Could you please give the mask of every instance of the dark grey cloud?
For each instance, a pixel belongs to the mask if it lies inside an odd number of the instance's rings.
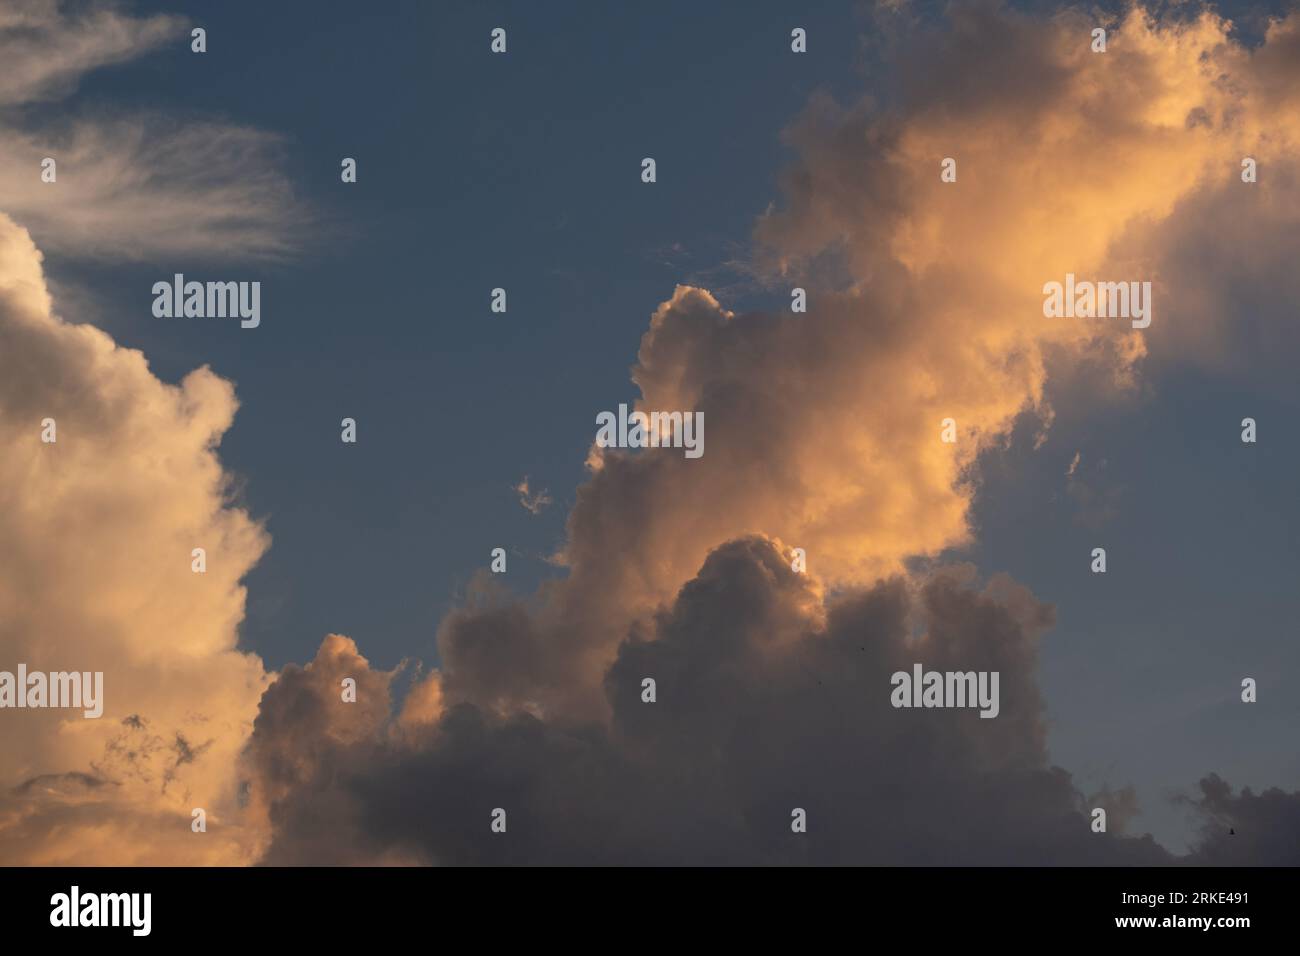
[[[332,730],[347,712],[326,683],[314,688],[294,670],[269,689],[249,748],[252,791],[267,794],[273,838],[264,860],[269,863],[364,863],[386,858],[441,864],[1158,864],[1171,859],[1152,839],[1120,833],[1132,795],[1109,795],[1110,833],[1091,833],[1088,802],[1047,758],[1043,706],[1034,677],[1038,641],[1053,621],[1053,612],[1013,581],[998,577],[979,588],[969,567],[948,568],[916,588],[897,577],[822,603],[814,582],[794,572],[772,541],[753,536],[718,547],[647,632],[628,635],[604,681],[612,719],[609,724],[546,720],[523,712],[501,718],[465,702],[450,707],[436,723],[413,729],[365,718],[366,735],[338,739]],[[999,670],[1001,715],[981,720],[976,710],[894,709],[889,675],[916,662],[937,670]],[[808,813],[808,833],[791,833],[791,811],[798,806]],[[492,834],[489,814],[498,807],[507,811],[507,833]],[[657,680],[657,702],[641,701],[644,677]]]
[[[1287,792],[1275,787],[1254,794],[1248,786],[1236,794],[1228,783],[1212,772],[1199,782],[1200,795],[1188,802],[1202,820],[1199,841],[1188,861],[1200,865],[1252,866],[1300,866],[1300,792]]]

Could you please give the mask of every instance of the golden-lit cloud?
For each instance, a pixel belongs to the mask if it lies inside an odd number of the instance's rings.
[[[1124,390],[1140,379],[1143,360],[1155,349],[1176,356],[1226,323],[1169,279],[1196,270],[1198,288],[1216,282],[1214,263],[1183,261],[1182,251],[1216,233],[1221,216],[1244,247],[1252,227],[1269,249],[1240,255],[1257,281],[1296,282],[1276,267],[1296,253],[1296,232],[1284,233],[1300,201],[1300,111],[1286,108],[1294,99],[1296,18],[1275,26],[1253,53],[1228,37],[1228,24],[1211,14],[1158,22],[1136,7],[1111,26],[1106,53],[1091,52],[1092,18],[1073,10],[1044,18],[985,3],[952,6],[945,24],[909,36],[900,49],[902,87],[896,103],[884,109],[870,100],[845,106],[818,95],[784,135],[797,157],[783,178],[784,198],[756,223],[756,268],[777,294],[806,289],[809,310],[735,314],[704,289],[681,286],[653,313],[632,373],[644,411],[698,409],[707,423],[704,457],[591,448],[592,479],[579,490],[561,555],[569,579],[544,589],[529,612],[498,599],[448,617],[441,634],[448,697],[550,711],[601,711],[600,681],[620,641],[695,573],[712,547],[755,532],[806,550],[809,570],[833,587],[861,586],[902,570],[907,559],[966,545],[980,453],[1007,440],[1014,421],[1030,412],[1049,428],[1048,368],[1085,364],[1106,371],[1094,387]],[[1090,281],[1151,281],[1154,305],[1151,327],[1138,331],[1127,319],[1045,318],[1043,286],[1071,274]],[[1270,173],[1259,184],[1240,181],[1243,156],[1257,156]],[[941,162],[956,159],[956,182],[941,181]],[[940,441],[944,421],[951,419],[957,441]]]
[[[215,452],[238,407],[232,385],[203,366],[171,385],[154,376],[143,353],[123,348],[94,326],[61,320],[47,290],[40,250],[53,255],[123,259],[199,254],[216,258],[282,256],[296,249],[304,216],[277,164],[282,140],[259,130],[195,118],[184,124],[162,114],[66,110],[53,122],[47,104],[67,98],[90,71],[188,42],[184,17],[132,15],[115,4],[68,5],[49,0],[21,0],[0,10],[0,409],[0,485],[0,670],[103,672],[104,711],[100,719],[84,719],[78,710],[4,710],[0,746],[0,860],[6,863],[239,863],[256,858],[264,834],[243,816],[237,763],[269,679],[260,659],[236,648],[246,598],[241,580],[269,546],[266,533],[232,498],[232,481]],[[206,811],[207,833],[190,830],[195,807]],[[41,180],[45,157],[56,161],[54,182]],[[205,551],[206,571],[191,570],[197,547]],[[56,442],[43,442],[44,421],[53,419]]]
[[[354,862],[380,863],[407,862],[404,856],[365,858],[365,851],[348,831],[331,832],[337,822],[351,817],[356,800],[343,789],[323,794],[315,814],[285,815],[281,806],[322,774],[333,777],[349,776],[359,768],[349,753],[367,754],[390,730],[392,672],[373,670],[350,638],[332,633],[322,643],[314,660],[304,667],[290,666],[281,673],[262,700],[253,735],[254,744],[243,757],[243,771],[252,784],[248,792],[248,820],[265,833],[274,829],[295,831],[295,839],[315,847],[315,862],[337,863]],[[343,693],[345,679],[353,683],[348,700]],[[413,703],[413,715],[423,706]],[[429,703],[426,693],[416,699]]]
[[[4,710],[0,748],[0,857],[6,862],[81,863],[241,861],[256,850],[255,841],[232,824],[237,801],[235,763],[268,679],[260,660],[235,648],[246,597],[240,581],[269,545],[265,531],[229,501],[230,481],[214,450],[237,410],[232,385],[203,367],[172,386],[153,376],[142,353],[120,347],[94,326],[68,324],[53,314],[36,247],[25,231],[0,215],[0,349],[6,371],[0,380],[0,488],[0,670],[103,671],[104,716],[86,720],[78,710]],[[207,810],[209,833],[191,834],[191,809]],[[191,570],[196,547],[206,551],[206,573]],[[55,442],[42,442],[44,420],[53,419]]]

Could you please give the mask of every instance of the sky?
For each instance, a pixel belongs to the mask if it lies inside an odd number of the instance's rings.
[[[0,666],[105,671],[106,717],[0,711],[19,731],[0,746],[0,860],[7,862],[437,862],[1294,863],[1300,784],[1295,412],[1300,24],[1290,5],[823,4],[796,13],[783,4],[175,4],[23,1],[0,13],[0,190],[0,426],[5,444]],[[1004,674],[1000,718],[891,709],[888,676],[924,654],[962,670],[993,660]],[[593,449],[597,413],[640,402],[645,409],[702,409],[710,425],[699,465],[671,451]],[[1066,275],[1155,282],[1153,325],[1043,316],[1041,286]],[[151,288],[173,277],[261,282],[262,323],[155,317]],[[809,839],[790,841],[790,807],[809,809]],[[508,841],[487,827],[495,807],[512,813]],[[639,681],[655,672],[661,700],[643,703]],[[203,542],[210,566],[192,575],[189,550]],[[1239,179],[1245,155],[1259,157],[1259,182]],[[1095,806],[1108,808],[1109,833],[1088,829]],[[44,416],[58,420],[58,443],[39,442]],[[808,313],[790,311],[793,287],[808,289]],[[1096,25],[1109,29],[1107,52],[1088,49]],[[358,681],[357,703],[338,700],[343,677]],[[44,156],[58,159],[58,182],[40,181]],[[790,569],[792,547],[807,549],[807,574]],[[190,830],[196,806],[208,809],[208,832]],[[490,51],[493,28],[507,29],[507,52]],[[1258,422],[1258,441],[1241,442],[1242,418]],[[960,440],[938,440],[951,414]]]

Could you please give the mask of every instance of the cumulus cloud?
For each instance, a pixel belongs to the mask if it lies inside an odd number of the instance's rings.
[[[334,821],[349,816],[352,799],[344,791],[332,790],[309,799],[317,808],[307,813],[305,803],[292,802],[292,813],[283,810],[293,794],[305,792],[304,782],[339,776],[357,765],[357,753],[375,744],[390,719],[392,673],[373,671],[350,638],[330,634],[323,643],[314,661],[302,668],[291,666],[285,669],[263,699],[253,733],[257,745],[248,749],[246,771],[258,784],[250,793],[250,813],[255,820],[317,848],[315,862],[345,863],[360,850],[353,842],[329,832]],[[342,682],[350,677],[355,683],[355,701],[345,701]]]
[[[246,814],[235,766],[270,678],[259,659],[236,648],[246,595],[240,581],[268,546],[266,532],[230,501],[231,483],[215,452],[238,407],[231,384],[202,367],[172,386],[153,376],[144,357],[90,326],[64,323],[54,312],[36,245],[29,231],[0,213],[0,462],[5,503],[0,516],[0,667],[104,673],[104,713],[99,720],[84,720],[79,711],[6,709],[0,745],[0,860],[11,864],[239,863],[256,858],[263,832],[255,806]],[[0,207],[25,221],[48,248],[65,254],[139,257],[163,252],[266,257],[289,250],[296,222],[283,176],[273,169],[278,137],[225,124],[126,114],[40,127],[23,106],[67,95],[89,69],[134,58],[178,37],[182,21],[171,17],[133,19],[110,5],[92,6],[71,19],[56,3],[26,2],[0,12],[0,169]],[[413,727],[437,712],[427,681],[407,706]],[[50,154],[60,163],[57,183],[40,183],[40,159]],[[189,830],[194,806],[205,809],[210,832],[198,838]],[[206,549],[206,574],[191,572],[191,551]],[[40,441],[46,419],[54,420],[57,442]]]
[[[294,714],[291,729],[260,718],[249,751],[255,764],[293,762],[293,787],[284,788],[285,773],[273,772],[272,817],[285,817],[265,860],[270,863],[367,862],[400,853],[427,863],[1053,863],[1159,863],[1169,858],[1151,839],[1090,832],[1086,804],[1066,772],[1047,763],[1042,704],[1034,676],[1038,640],[1052,621],[1052,611],[1004,577],[978,587],[971,568],[951,568],[916,588],[897,577],[825,605],[816,582],[791,570],[778,542],[752,536],[719,547],[651,627],[624,640],[603,685],[613,718],[608,725],[561,724],[522,713],[500,718],[471,704],[455,705],[421,732],[395,735],[374,729],[366,746],[331,731],[345,708],[326,679],[313,689],[281,679],[268,693],[263,714]],[[1002,715],[983,720],[975,710],[900,710],[889,705],[891,674],[916,662],[935,669],[1000,671]],[[509,839],[490,833],[490,812],[506,810]],[[791,833],[792,809],[808,812],[808,834]],[[656,703],[641,700],[645,677],[657,681]],[[334,656],[327,643],[313,668]]]
[[[331,634],[310,666],[287,669],[255,704],[268,675],[233,642],[244,596],[237,582],[265,546],[264,534],[228,501],[213,448],[235,409],[229,385],[202,369],[173,387],[154,380],[140,356],[51,316],[34,248],[20,229],[0,234],[0,329],[28,364],[21,386],[0,387],[4,428],[13,429],[12,483],[23,506],[0,529],[15,569],[0,591],[0,632],[16,651],[50,661],[91,633],[110,689],[120,680],[138,702],[101,725],[33,716],[33,737],[0,744],[12,789],[0,809],[0,837],[20,859],[63,860],[78,845],[167,822],[181,793],[231,810],[223,854],[271,863],[663,862],[1164,863],[1171,857],[1149,839],[1124,834],[1133,794],[1117,788],[1086,799],[1048,758],[1034,661],[1052,612],[1015,582],[951,567],[923,580],[906,576],[907,560],[966,544],[979,459],[1027,411],[1052,421],[1045,397],[1049,368],[1087,363],[1106,371],[1106,387],[1129,387],[1147,357],[1210,355],[1217,319],[1171,284],[1207,232],[1245,153],[1266,151],[1275,170],[1268,205],[1238,207],[1293,253],[1295,110],[1294,19],[1273,29],[1262,49],[1245,52],[1212,15],[1158,23],[1134,9],[1117,25],[1104,58],[1088,51],[1091,20],[1074,12],[1041,18],[985,4],[956,6],[943,28],[915,33],[904,52],[899,102],[840,104],[818,96],[785,135],[797,158],[784,180],[784,198],[757,222],[754,270],[776,288],[807,288],[810,311],[735,314],[704,289],[681,286],[653,313],[633,370],[641,410],[701,410],[710,428],[703,458],[593,448],[558,560],[569,573],[522,600],[485,576],[438,630],[441,668],[418,682],[394,715],[394,673],[373,670],[350,639]],[[1115,321],[1044,319],[1041,287],[1069,271],[1086,278],[1153,279],[1157,306],[1147,336]],[[894,710],[888,676],[917,662],[934,669],[999,671],[1002,712],[992,721],[969,710]],[[1197,810],[1283,835],[1294,827],[1289,795],[1238,796],[1209,777]],[[1286,255],[1224,266],[1268,281]],[[213,541],[208,576],[188,574],[195,538]],[[60,414],[59,446],[39,446],[34,421]],[[1092,834],[1087,811],[1100,803],[1111,811],[1111,832]],[[495,839],[487,826],[493,807],[508,811],[510,839]],[[118,822],[105,838],[86,834],[109,806]],[[1228,854],[1209,830],[1197,852],[1220,861]],[[809,833],[790,833],[792,808],[808,810]],[[939,160],[958,159],[958,182],[940,182]],[[807,550],[808,574],[791,570],[792,548]],[[939,441],[943,419],[955,420],[958,442]],[[643,678],[657,680],[657,702],[641,701]],[[344,677],[357,680],[357,703],[341,699]],[[234,755],[257,716],[235,780]],[[104,570],[94,559],[108,551],[124,560]],[[77,465],[58,472],[51,448]]]
[[[1213,231],[1211,211],[1239,182],[1239,157],[1266,150],[1276,171],[1264,230],[1294,254],[1283,225],[1294,206],[1296,111],[1277,112],[1293,93],[1292,21],[1272,29],[1263,48],[1246,52],[1212,14],[1158,21],[1133,8],[1112,28],[1105,57],[1090,52],[1091,19],[1074,11],[1042,17],[974,3],[954,6],[943,26],[911,33],[899,60],[903,90],[896,103],[842,105],[819,95],[785,135],[797,158],[784,180],[784,198],[757,222],[755,270],[775,288],[807,288],[808,313],[734,314],[706,290],[682,286],[652,316],[633,370],[641,410],[699,409],[709,421],[709,446],[703,459],[593,448],[559,558],[570,574],[523,601],[486,579],[441,625],[436,717],[395,736],[389,727],[279,798],[276,814],[318,827],[327,807],[347,807],[333,822],[360,862],[400,851],[424,862],[799,862],[1164,863],[1172,858],[1150,840],[1122,834],[1136,807],[1131,789],[1104,789],[1086,800],[1047,757],[1033,655],[1051,612],[1015,583],[997,577],[981,590],[961,571],[922,581],[905,578],[905,561],[965,544],[980,452],[1002,441],[1025,412],[1053,421],[1045,396],[1049,368],[1102,369],[1092,387],[1130,389],[1150,352],[1186,357],[1215,321],[1172,283],[1192,233]],[[1004,710],[993,722],[964,711],[896,711],[888,705],[888,674],[918,661],[939,669],[1000,670]],[[1081,278],[1153,281],[1157,300],[1149,336],[1121,321],[1044,319],[1042,286],[1069,273]],[[278,826],[267,861],[316,859],[313,839]],[[1234,804],[1211,787],[1199,810],[1248,814],[1259,805],[1244,796]],[[493,839],[487,816],[497,806],[510,812],[510,840]],[[791,807],[809,809],[807,840],[789,833]],[[1111,833],[1091,833],[1087,810],[1107,807]],[[1295,827],[1284,811],[1266,817],[1280,841]],[[790,571],[791,548],[806,549],[810,574]],[[958,182],[940,181],[940,160],[957,158]],[[658,680],[658,702],[640,701],[642,678]],[[939,441],[943,419],[955,420],[959,441]],[[1252,199],[1234,211],[1247,218],[1265,208]],[[277,745],[258,731],[249,752]]]
[[[527,611],[498,599],[445,620],[440,636],[448,699],[489,700],[557,712],[602,713],[600,682],[623,632],[674,594],[718,543],[756,531],[805,549],[818,573],[831,587],[860,586],[901,570],[908,558],[966,545],[980,452],[1007,439],[1013,422],[1027,412],[1052,421],[1045,394],[1049,368],[1088,365],[1103,388],[1131,388],[1150,348],[1178,355],[1202,336],[1209,309],[1184,309],[1188,291],[1170,286],[1184,230],[1210,235],[1218,218],[1192,213],[1241,184],[1238,159],[1266,149],[1275,171],[1296,163],[1297,110],[1284,111],[1294,19],[1270,31],[1265,47],[1249,53],[1228,38],[1226,24],[1211,15],[1160,23],[1135,7],[1112,29],[1106,55],[1090,52],[1091,19],[1075,11],[1036,17],[988,4],[954,5],[948,23],[913,34],[900,48],[901,94],[886,108],[867,100],[846,106],[818,95],[785,134],[797,157],[784,178],[784,198],[756,223],[756,265],[774,286],[808,290],[809,312],[734,314],[706,290],[682,286],[652,316],[633,371],[642,410],[697,409],[708,420],[708,451],[701,459],[591,448],[592,479],[579,490],[561,554],[570,577],[543,590]],[[1042,286],[1067,275],[1154,282],[1156,312],[1145,334],[1123,320],[1045,319]],[[1265,235],[1294,254],[1296,232],[1284,235],[1282,210],[1295,209],[1300,181],[1278,171],[1267,186],[1271,200],[1248,200],[1234,216],[1268,208]],[[512,648],[512,667],[486,666],[478,650],[498,626],[510,630],[489,643]],[[957,158],[958,182],[941,182],[940,160]],[[939,441],[943,420],[954,420],[958,441]],[[1263,254],[1280,271],[1286,252]]]
[[[1300,861],[1300,793],[1271,788],[1256,794],[1247,787],[1235,795],[1231,786],[1216,774],[1210,774],[1199,783],[1199,795],[1188,802],[1202,820],[1199,843],[1190,857],[1191,862],[1202,865],[1248,866],[1296,866]]]
[[[247,821],[236,766],[269,679],[260,659],[236,647],[246,594],[240,581],[269,545],[265,530],[232,501],[231,479],[215,452],[238,407],[231,384],[201,367],[173,386],[154,376],[141,352],[121,348],[92,325],[66,323],[55,314],[37,247],[65,256],[139,258],[166,254],[248,258],[286,255],[296,247],[304,217],[277,165],[282,143],[277,136],[221,122],[92,108],[51,122],[48,103],[68,98],[88,72],[185,42],[185,20],[172,16],[134,17],[115,4],[21,0],[0,10],[0,437],[0,487],[0,669],[103,671],[104,714],[96,721],[65,710],[5,710],[0,745],[0,860],[11,864],[247,863],[259,854],[264,831]],[[204,808],[209,829],[201,838],[191,833],[191,809]],[[41,182],[41,160],[48,156],[57,162],[57,181]],[[206,573],[191,572],[193,549],[206,551]],[[42,443],[43,420],[53,418],[57,442]]]
[[[5,710],[0,752],[0,857],[9,863],[238,862],[257,851],[256,836],[238,827],[235,764],[268,679],[260,661],[235,647],[246,594],[240,581],[269,544],[263,529],[229,501],[230,480],[214,450],[238,408],[231,384],[202,367],[172,386],[153,376],[141,352],[121,348],[94,326],[67,324],[55,315],[43,280],[40,255],[27,232],[0,215],[0,447],[0,480],[5,502],[0,511],[0,658],[3,669],[103,671],[104,714],[94,721],[68,710]],[[203,806],[213,829],[204,841],[190,836],[190,810]],[[207,573],[190,570],[194,548],[206,549]],[[42,442],[44,419],[54,419],[55,443]]]

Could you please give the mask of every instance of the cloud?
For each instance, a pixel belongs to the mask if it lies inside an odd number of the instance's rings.
[[[809,311],[735,314],[704,289],[681,286],[653,313],[632,372],[642,410],[699,409],[709,424],[707,452],[699,459],[593,448],[560,554],[570,576],[544,588],[526,608],[497,597],[482,611],[459,611],[445,620],[439,637],[447,698],[598,716],[605,709],[599,686],[622,634],[675,593],[717,544],[757,531],[804,549],[819,576],[833,588],[861,586],[902,570],[907,559],[966,545],[981,452],[1008,441],[1013,422],[1028,412],[1049,426],[1048,369],[1092,368],[1088,389],[1131,390],[1151,349],[1182,355],[1220,318],[1184,308],[1186,291],[1170,286],[1180,252],[1228,213],[1193,214],[1240,188],[1238,159],[1248,151],[1268,152],[1274,170],[1264,223],[1278,250],[1264,254],[1277,273],[1297,244],[1278,211],[1296,208],[1300,179],[1281,172],[1295,165],[1300,112],[1278,113],[1291,95],[1281,77],[1296,68],[1271,46],[1293,43],[1293,20],[1271,30],[1266,45],[1250,53],[1228,38],[1226,24],[1210,14],[1163,23],[1134,8],[1112,29],[1106,54],[1090,52],[1091,19],[1075,11],[1036,17],[985,3],[953,6],[944,25],[911,33],[901,47],[899,101],[883,106],[867,100],[846,106],[817,95],[784,135],[797,157],[783,178],[784,198],[756,222],[756,267],[774,285],[808,290]],[[1156,311],[1145,334],[1124,321],[1044,318],[1042,285],[1067,275],[1154,281]],[[490,642],[513,650],[509,665],[478,666],[479,648],[498,625],[512,630]],[[1104,517],[1112,503],[1105,497],[1082,504],[1090,520]],[[958,182],[941,182],[940,160],[957,158]],[[1264,200],[1245,198],[1234,215],[1264,214]],[[958,430],[955,445],[940,442],[941,424],[950,417]]]
[[[981,591],[957,571],[920,581],[905,577],[908,559],[966,545],[981,452],[1007,441],[1014,421],[1030,412],[1049,428],[1048,369],[1091,368],[1088,388],[1131,390],[1151,353],[1179,361],[1219,323],[1171,281],[1239,186],[1239,157],[1267,151],[1274,171],[1268,208],[1252,197],[1233,206],[1285,249],[1264,256],[1275,265],[1297,250],[1284,227],[1295,204],[1296,110],[1281,114],[1294,89],[1293,20],[1272,29],[1263,48],[1247,52],[1212,14],[1158,21],[1135,7],[1114,24],[1104,56],[1090,52],[1091,19],[1075,11],[1033,16],[986,3],[953,6],[943,25],[910,32],[898,60],[902,86],[896,102],[842,104],[818,95],[785,135],[797,157],[783,180],[784,199],[757,221],[755,270],[771,286],[807,289],[809,312],[733,313],[706,290],[681,285],[653,314],[632,372],[642,410],[698,409],[709,420],[708,452],[700,459],[593,448],[559,557],[570,573],[521,600],[485,578],[440,627],[435,717],[312,770],[275,803],[277,817],[343,833],[358,862],[397,852],[425,862],[800,862],[1163,863],[1173,859],[1151,841],[1122,835],[1135,807],[1132,790],[1108,787],[1087,800],[1047,757],[1033,655],[1051,614],[1018,584],[996,577]],[[1004,710],[993,722],[967,712],[894,711],[886,705],[888,674],[918,660],[933,668],[1000,670]],[[1153,281],[1157,302],[1148,335],[1122,321],[1045,319],[1041,287],[1065,277]],[[268,862],[314,860],[314,839],[278,825]],[[492,807],[512,808],[510,839],[494,839],[487,826]],[[1086,811],[1099,803],[1109,810],[1111,833],[1092,834]],[[808,840],[789,834],[789,811],[810,809]],[[1273,839],[1295,845],[1285,814],[1269,817]],[[790,572],[791,548],[807,550],[809,574]],[[659,680],[659,702],[641,703],[640,680]],[[957,158],[958,182],[941,182],[940,160]],[[1251,268],[1225,263],[1222,275],[1276,276]],[[958,442],[939,441],[943,419],[955,420]],[[276,745],[255,735],[250,752]]]
[[[258,661],[235,648],[244,574],[266,546],[264,533],[230,502],[214,448],[236,408],[230,385],[203,369],[168,387],[100,332],[54,319],[31,239],[5,221],[0,231],[0,354],[23,356],[22,374],[0,384],[7,456],[0,481],[23,506],[0,520],[0,645],[31,665],[103,668],[110,708],[102,725],[38,713],[0,752],[11,790],[0,806],[0,846],[6,859],[47,862],[180,859],[191,846],[220,859],[339,863],[594,862],[1163,863],[1171,858],[1149,839],[1124,835],[1133,794],[1103,789],[1113,829],[1093,835],[1086,800],[1048,759],[1034,660],[1052,612],[1016,583],[955,568],[913,580],[906,562],[966,544],[979,460],[1028,411],[1048,422],[1047,369],[1088,364],[1106,371],[1096,388],[1130,387],[1149,355],[1168,362],[1211,353],[1222,319],[1187,304],[1188,250],[1213,249],[1214,209],[1252,216],[1284,251],[1223,262],[1224,275],[1273,281],[1296,238],[1285,230],[1295,205],[1294,19],[1247,53],[1210,14],[1173,23],[1126,13],[1102,57],[1088,51],[1091,20],[1073,11],[1046,18],[981,4],[954,7],[945,26],[911,36],[898,103],[842,105],[819,95],[785,135],[796,155],[778,203],[757,222],[754,271],[771,285],[807,288],[809,312],[733,313],[706,290],[682,285],[653,313],[632,374],[642,410],[701,410],[709,422],[704,458],[593,448],[559,556],[569,573],[524,600],[485,576],[438,630],[441,667],[416,684],[394,718],[393,672],[373,671],[350,639],[331,634],[313,662],[270,681]],[[188,232],[147,198],[159,184],[190,182],[192,142],[160,179],[100,168],[74,215],[51,215],[21,189],[14,200],[54,247],[81,247],[123,181],[122,250],[147,255],[157,233],[200,251],[221,222]],[[1041,286],[1066,275],[1154,280],[1158,302],[1149,336],[1116,322],[1043,319]],[[889,707],[889,674],[920,660],[927,668],[1000,671],[1001,715]],[[1287,795],[1253,798],[1210,786],[1197,808],[1242,819],[1294,847]],[[1268,204],[1229,206],[1242,150],[1269,154]],[[195,845],[184,804],[216,806],[222,835]],[[60,444],[39,445],[39,419],[59,417]],[[209,574],[189,574],[189,548],[209,547]],[[489,833],[492,808],[509,811],[509,840]],[[809,810],[809,833],[790,833],[791,808]],[[958,182],[940,182],[939,160],[958,158]],[[790,570],[793,547],[807,550],[809,574]],[[130,125],[93,132],[130,145]],[[658,680],[658,702],[641,701],[643,678]],[[356,678],[358,702],[342,701],[339,683]],[[943,419],[955,420],[959,441],[939,441]],[[1198,854],[1225,854],[1208,831]]]
[[[0,215],[0,349],[6,372],[0,379],[0,480],[5,502],[0,511],[0,656],[6,669],[103,671],[104,717],[94,721],[65,710],[5,710],[0,716],[0,858],[9,863],[242,862],[257,854],[257,834],[238,827],[236,759],[250,731],[268,677],[259,659],[237,649],[237,627],[244,614],[245,591],[240,581],[269,545],[265,531],[229,500],[230,480],[214,450],[238,408],[231,384],[202,367],[172,386],[154,377],[140,352],[122,348],[93,326],[68,324],[55,316],[43,280],[40,255],[27,232]],[[190,833],[191,808],[207,809],[209,833]],[[191,551],[206,549],[207,573],[191,571]],[[42,443],[42,421],[54,418],[57,442]]]
[[[329,826],[332,819],[345,819],[352,800],[341,791],[321,795],[315,812],[286,814],[280,810],[288,795],[301,791],[304,781],[347,772],[356,749],[372,746],[388,722],[391,705],[390,685],[393,673],[373,671],[352,640],[340,635],[328,635],[314,660],[303,669],[292,665],[284,670],[262,700],[244,770],[258,783],[250,793],[250,816],[317,847],[317,862],[341,863],[358,848],[317,826]],[[356,681],[356,702],[346,702],[341,688],[345,677]]]
[[[256,765],[287,749],[294,764],[293,787],[273,773],[272,817],[280,821],[266,863],[366,863],[395,854],[428,863],[666,864],[679,863],[1161,863],[1169,857],[1149,839],[1090,832],[1087,804],[1063,771],[1047,763],[1043,707],[1034,678],[1038,641],[1053,620],[1051,611],[1004,577],[978,588],[970,568],[948,569],[916,588],[897,577],[825,605],[815,581],[792,571],[777,542],[751,536],[719,547],[647,631],[624,640],[603,684],[613,718],[607,726],[546,721],[525,713],[500,718],[468,703],[452,707],[421,731],[395,737],[371,725],[372,710],[357,721],[372,727],[368,747],[330,730],[346,709],[326,680],[313,690],[281,679],[268,693],[263,713],[296,714],[290,734],[260,718],[249,751]],[[992,669],[1001,672],[1001,716],[983,721],[974,710],[902,710],[890,706],[890,675],[919,661],[934,669]],[[507,837],[490,833],[490,812],[506,809]],[[808,833],[790,832],[795,807],[808,811]],[[657,702],[642,702],[643,678],[657,680]],[[1123,800],[1115,797],[1116,822],[1123,816]]]
[[[10,0],[0,12],[0,61],[6,64],[0,79],[0,108],[59,98],[71,91],[86,72],[135,58],[181,36],[186,25],[184,18],[168,15],[133,18],[106,4],[80,9],[71,16],[58,0]]]
[[[105,706],[101,720],[85,720],[66,711],[6,710],[0,744],[0,861],[43,864],[242,863],[257,858],[264,834],[244,812],[237,765],[270,678],[259,659],[236,646],[246,596],[240,581],[269,545],[266,532],[232,501],[232,481],[215,452],[237,409],[233,387],[204,366],[172,385],[155,378],[141,352],[121,348],[93,325],[64,323],[54,312],[37,245],[57,255],[116,259],[200,255],[210,258],[280,258],[298,249],[308,217],[279,167],[284,142],[276,135],[217,121],[90,106],[52,122],[48,104],[70,96],[86,73],[183,42],[184,19],[171,16],[133,17],[114,4],[21,0],[0,15],[0,320],[0,485],[0,654],[10,669],[103,671]],[[191,809],[206,809],[208,833],[191,833]],[[206,549],[207,573],[191,572],[192,549]],[[41,182],[41,161],[56,159],[57,181]],[[42,420],[56,421],[57,443],[41,442]]]
[[[133,17],[108,4],[92,4],[74,17],[52,0],[26,0],[0,16],[0,147],[0,209],[29,229],[42,249],[67,256],[119,259],[200,255],[210,259],[288,257],[304,244],[313,216],[295,197],[291,180],[282,172],[285,143],[280,135],[201,117],[180,117],[152,112],[129,113],[96,105],[69,119],[45,120],[48,111],[21,108],[70,96],[85,75],[106,65],[130,61],[172,44],[185,44],[185,19],[174,16]],[[55,159],[56,181],[42,182],[42,161]]]
[[[285,258],[301,245],[309,214],[296,202],[290,179],[282,172],[284,141],[279,135],[237,125],[199,120],[182,123],[161,114],[129,114],[110,119],[82,120],[33,132],[9,130],[0,145],[0,208],[29,228],[44,250],[66,256],[164,261],[182,256],[203,256],[206,260]],[[39,181],[43,157],[56,159],[58,182],[46,184]]]
[[[1203,820],[1199,843],[1189,859],[1197,865],[1254,866],[1295,866],[1300,860],[1300,839],[1300,792],[1287,792],[1272,787],[1256,794],[1247,787],[1235,795],[1230,785],[1215,774],[1208,774],[1199,784],[1200,796],[1187,802]]]
[[[532,514],[536,515],[554,502],[545,489],[540,490],[534,493],[530,489],[528,476],[525,476],[519,484],[513,486],[513,490],[517,493],[520,505]]]

